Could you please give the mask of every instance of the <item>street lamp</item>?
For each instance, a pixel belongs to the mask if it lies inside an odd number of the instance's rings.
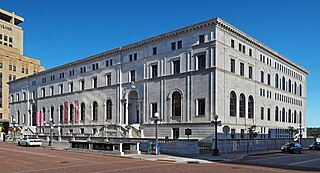
[[[53,120],[51,116],[50,118],[50,133],[49,146],[53,146]]]
[[[158,121],[160,121],[160,115],[157,111],[154,115],[155,130],[156,145],[156,154],[158,154]]]
[[[300,135],[299,133],[300,141],[300,145],[302,141],[302,125],[301,124],[299,125],[300,129],[299,127]]]
[[[221,126],[222,125],[220,120],[219,122],[218,119],[218,115],[215,114],[214,117],[214,121],[211,121],[211,126],[214,126],[215,128],[215,147],[213,151],[213,154],[211,155],[216,156],[220,156],[218,147],[218,143],[217,142],[218,138],[217,135],[218,137],[217,130],[217,126]]]

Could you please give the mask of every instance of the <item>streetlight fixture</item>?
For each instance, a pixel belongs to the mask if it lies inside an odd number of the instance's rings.
[[[53,146],[53,120],[51,116],[50,118],[50,133],[49,146]]]
[[[218,137],[217,130],[217,126],[221,126],[222,125],[221,121],[218,121],[218,115],[216,114],[214,115],[214,119],[215,120],[211,121],[211,126],[214,126],[215,128],[215,147],[213,151],[213,154],[211,155],[216,156],[220,156],[219,149],[218,150],[218,145],[217,141],[218,139],[217,135]]]
[[[156,142],[155,140],[156,148],[156,155],[159,153],[158,148],[159,150],[158,141],[158,123],[160,120],[160,115],[157,111],[155,114],[154,112],[154,116],[155,130],[155,134]]]

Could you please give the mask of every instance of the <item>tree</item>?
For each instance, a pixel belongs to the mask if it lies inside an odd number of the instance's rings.
[[[286,129],[286,132],[290,135],[291,139],[295,140],[294,139],[296,134],[298,134],[298,130],[291,126],[287,126],[289,127]]]
[[[0,123],[0,131],[1,133],[4,129],[4,125],[1,121]]]
[[[248,136],[250,140],[247,141],[247,154],[249,151],[249,147],[250,143],[248,143],[252,141],[252,139],[256,138],[258,134],[255,130],[256,130],[256,125],[254,125],[250,126],[247,130],[248,132]]]

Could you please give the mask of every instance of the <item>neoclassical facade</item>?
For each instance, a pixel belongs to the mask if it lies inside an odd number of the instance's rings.
[[[223,124],[231,127],[231,133],[227,138],[243,138],[248,127],[255,125],[261,137],[282,137],[275,134],[271,134],[289,126],[305,128],[306,116],[306,78],[308,71],[251,37],[219,18],[214,18],[209,20],[189,26],[85,58],[20,79],[10,82],[10,110],[11,118],[19,119],[19,125],[28,127],[39,133],[49,133],[50,116],[54,125],[54,133],[58,135],[85,135],[123,137],[154,137],[153,116],[157,111],[160,115],[159,134],[160,138],[186,138],[184,131],[188,128],[192,130],[190,138],[209,139],[213,133],[213,129],[210,125],[214,114],[218,115]],[[222,133],[222,126],[217,130]]]

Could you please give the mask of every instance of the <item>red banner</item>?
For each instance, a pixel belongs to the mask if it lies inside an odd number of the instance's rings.
[[[41,117],[40,112],[37,112],[36,115],[36,124],[39,125],[40,125],[40,115]]]
[[[68,123],[68,102],[64,102],[64,119],[65,117],[64,123]]]
[[[75,123],[79,123],[79,111],[78,113],[79,109],[79,101],[77,100],[75,100]]]
[[[44,123],[44,113],[42,112],[40,112],[40,124],[43,125]]]

